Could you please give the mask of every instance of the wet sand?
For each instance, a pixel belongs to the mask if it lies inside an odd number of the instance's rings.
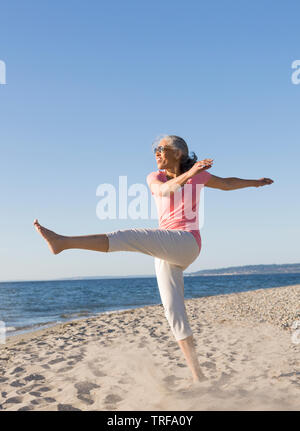
[[[184,358],[165,318],[162,305],[150,306],[128,311],[106,314],[62,324],[38,331],[8,338],[5,344],[0,344],[0,411],[15,410],[125,410],[129,411],[150,410],[300,410],[299,398],[300,394],[300,337],[292,327],[293,322],[299,320],[300,331],[300,285],[261,290],[186,300],[186,306],[195,341],[200,364],[209,381],[204,386],[190,387],[192,380]]]

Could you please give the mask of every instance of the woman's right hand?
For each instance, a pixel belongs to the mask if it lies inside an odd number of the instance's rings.
[[[188,171],[191,177],[192,177],[199,173],[212,167],[213,161],[213,159],[204,159],[204,160],[196,162]]]

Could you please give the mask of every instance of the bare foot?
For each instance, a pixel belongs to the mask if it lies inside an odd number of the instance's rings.
[[[212,383],[210,383],[210,379],[206,377],[200,380],[199,379],[197,380],[193,380],[192,385],[193,387],[198,388],[199,386],[199,388],[208,386]]]
[[[42,234],[41,235],[46,241],[50,249],[53,254],[57,254],[64,250],[64,237],[60,235],[59,235],[52,231],[47,229],[39,224],[37,219],[35,219],[33,223],[38,233]]]
[[[212,383],[209,378],[205,378],[205,380],[197,380],[193,379],[183,390],[179,391],[186,396],[191,397],[204,393],[212,388]]]
[[[199,376],[193,378],[193,383],[198,384],[196,383],[200,383],[210,380],[203,374],[202,374],[198,375]]]

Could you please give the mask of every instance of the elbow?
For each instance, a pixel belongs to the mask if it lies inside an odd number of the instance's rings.
[[[153,192],[153,196],[159,197],[162,198],[160,197],[170,196],[170,192],[169,192],[162,190],[157,190]]]
[[[170,189],[169,187],[164,184],[163,186],[159,188],[158,193],[159,196],[162,197],[169,197],[173,195],[174,194],[174,190]]]
[[[166,190],[168,191],[160,191],[158,194],[159,197],[170,197],[175,193],[172,191]]]

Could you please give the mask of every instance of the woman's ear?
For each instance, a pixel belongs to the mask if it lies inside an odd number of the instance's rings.
[[[175,156],[176,160],[179,160],[180,159],[182,155],[182,151],[178,149],[177,151],[176,149]]]

